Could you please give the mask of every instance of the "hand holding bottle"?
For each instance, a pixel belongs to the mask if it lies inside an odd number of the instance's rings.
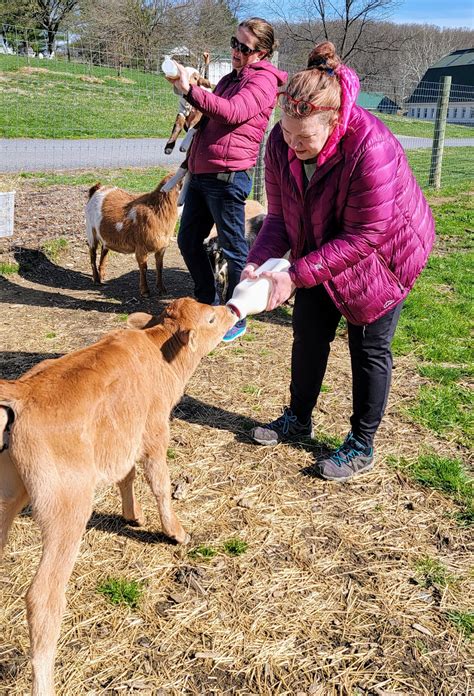
[[[268,277],[271,281],[270,288],[270,292],[266,309],[268,311],[272,310],[279,306],[291,297],[296,288],[288,272],[286,271],[281,271],[277,272],[266,272],[262,273],[262,277]]]
[[[190,85],[187,71],[186,71],[185,67],[176,61],[171,61],[176,69],[173,76],[171,73],[167,73],[163,67],[165,64],[165,60],[162,67],[162,68],[166,78],[173,86],[176,92],[180,94],[186,95],[190,89]]]
[[[240,277],[240,281],[246,280],[247,279],[254,280],[258,277],[255,271],[258,267],[256,264],[248,263],[244,268],[242,272]]]
[[[257,268],[254,264],[247,264],[242,273],[240,283],[235,287],[232,298],[228,300],[227,304],[239,319],[243,319],[249,314],[254,314],[274,308],[290,296],[294,288],[291,280],[285,280],[284,275],[289,278],[288,269],[291,263],[285,258],[271,258]],[[272,289],[275,281],[277,285],[277,290]]]

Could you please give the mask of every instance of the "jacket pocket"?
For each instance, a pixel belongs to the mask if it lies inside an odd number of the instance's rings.
[[[374,251],[374,252],[351,267],[336,276],[328,283],[340,311],[350,322],[359,325],[371,323],[395,307],[406,295],[406,290],[381,255]]]

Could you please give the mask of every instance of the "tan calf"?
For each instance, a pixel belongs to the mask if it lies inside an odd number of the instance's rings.
[[[54,692],[54,662],[62,615],[65,607],[65,589],[76,559],[82,535],[92,511],[94,491],[98,484],[105,482],[117,483],[121,492],[123,517],[130,522],[141,523],[143,516],[133,491],[136,461],[142,461],[146,478],[156,499],[163,531],[176,542],[185,543],[189,538],[172,508],[166,454],[169,437],[169,415],[203,356],[216,346],[235,320],[227,307],[212,307],[186,297],[172,302],[158,320],[144,313],[131,315],[129,323],[134,329],[110,333],[91,346],[54,360],[44,361],[15,381],[0,380],[0,446],[4,441],[7,447],[0,456],[0,556],[15,516],[29,500],[41,530],[43,550],[39,566],[26,597],[33,672],[32,695],[52,696]]]
[[[90,189],[88,202],[86,206],[86,220],[87,240],[90,250],[91,264],[94,282],[100,284],[104,281],[107,256],[110,250],[126,254],[135,254],[140,274],[139,287],[142,296],[150,296],[146,276],[148,254],[154,253],[156,262],[156,284],[159,295],[166,292],[162,277],[164,253],[174,232],[178,216],[177,202],[181,188],[181,184],[165,192],[160,189],[171,178],[171,174],[164,178],[154,190],[149,193],[134,195],[115,187],[102,186],[98,183]],[[96,256],[99,243],[102,247],[98,269]]]

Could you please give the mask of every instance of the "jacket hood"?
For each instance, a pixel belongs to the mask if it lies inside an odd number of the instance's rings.
[[[334,154],[340,140],[346,133],[352,110],[356,102],[360,86],[359,79],[356,73],[346,65],[342,64],[337,68],[336,73],[340,83],[341,89],[341,106],[339,112],[338,122],[325,145],[319,155],[317,161],[319,167]]]
[[[245,74],[246,71],[256,71],[263,70],[271,72],[276,77],[277,81],[279,87],[283,85],[287,80],[288,76],[286,72],[281,70],[274,65],[270,62],[266,60],[262,60],[255,63],[249,64],[244,67],[239,75]]]

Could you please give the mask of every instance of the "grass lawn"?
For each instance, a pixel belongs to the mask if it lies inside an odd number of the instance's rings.
[[[408,117],[376,113],[376,116],[381,120],[396,134],[417,137],[432,138],[434,133],[434,123]],[[447,124],[445,138],[470,138],[474,137],[474,133],[471,127],[453,124]]]
[[[134,70],[123,70],[119,77],[116,70],[98,67],[90,68],[85,64],[29,59],[1,55],[0,60],[0,76],[2,83],[2,106],[0,110],[0,134],[4,137],[50,138],[131,137],[164,137],[168,135],[176,113],[177,98],[163,76]]]

